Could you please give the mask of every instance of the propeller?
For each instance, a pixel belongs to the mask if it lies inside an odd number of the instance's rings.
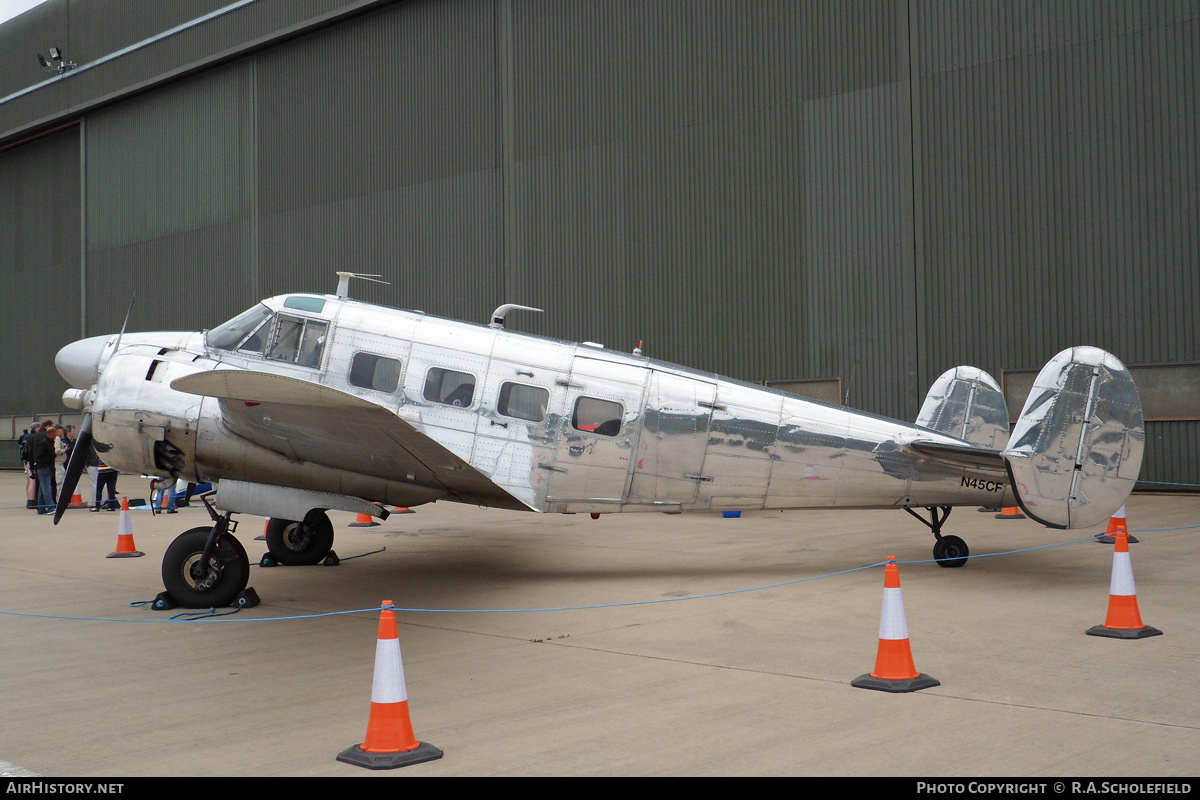
[[[84,415],[80,429],[66,466],[64,480],[59,489],[59,494],[53,520],[56,526],[66,510],[86,464],[93,445],[92,426],[92,414],[88,409]],[[136,297],[135,291],[113,351],[114,355],[119,349],[121,339],[126,329]]]
[[[92,416],[89,412],[84,418],[67,464],[63,483],[60,488],[53,523],[57,525],[68,506],[83,470],[86,465],[92,446]]]

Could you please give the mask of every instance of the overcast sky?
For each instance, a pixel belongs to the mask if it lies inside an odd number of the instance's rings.
[[[0,0],[0,23],[1,23],[33,7],[41,4],[44,0]]]

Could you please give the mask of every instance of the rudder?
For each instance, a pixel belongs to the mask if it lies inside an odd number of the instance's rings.
[[[1124,503],[1138,478],[1144,447],[1144,419],[1138,391],[1127,369],[1114,355],[1096,347],[1075,347],[1062,351],[1048,362],[1037,377],[1003,454],[1009,476],[1020,506],[1028,516],[1048,526],[1058,528],[1084,528],[1104,522]]]

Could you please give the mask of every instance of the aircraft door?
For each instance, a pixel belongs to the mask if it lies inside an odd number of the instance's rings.
[[[625,502],[635,454],[638,450],[648,368],[582,356],[577,354],[566,387],[563,428],[554,463],[546,466],[552,474],[547,500],[552,510],[588,510],[607,504],[617,506]]]
[[[646,400],[642,434],[635,461],[630,493],[631,502],[689,505],[695,503],[700,483],[706,480],[703,468],[716,391],[715,383],[689,377],[653,371]]]
[[[510,493],[532,507],[543,508],[553,470],[544,468],[554,464],[562,430],[567,381],[555,381],[556,377],[569,374],[569,359],[561,371],[539,365],[492,359],[478,417],[473,465]]]

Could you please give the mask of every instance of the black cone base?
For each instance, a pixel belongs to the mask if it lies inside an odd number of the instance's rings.
[[[414,764],[440,759],[444,754],[441,750],[427,743],[420,743],[417,748],[409,751],[390,753],[378,753],[363,751],[360,745],[355,745],[345,750],[338,755],[336,760],[370,769],[393,769]]]
[[[1007,515],[1002,513],[1000,514],[996,514],[994,518],[999,519],[1011,520],[1015,520],[1026,519],[1026,516],[1023,514]]]
[[[1141,628],[1131,629],[1110,628],[1102,625],[1098,625],[1091,628],[1086,631],[1087,635],[1121,639],[1140,639],[1158,635],[1162,635],[1162,631],[1149,626],[1145,626]]]
[[[106,556],[106,558],[130,558],[141,557],[145,555],[142,551],[133,551],[131,552],[113,552]]]
[[[1115,544],[1115,539],[1113,536],[1106,534],[1099,534],[1095,537],[1097,542],[1104,544]],[[1139,543],[1139,540],[1134,536],[1130,534],[1127,534],[1127,540],[1129,544]]]
[[[876,678],[867,673],[850,682],[853,687],[896,693],[912,692],[927,688],[935,687],[940,685],[940,681],[922,673],[917,678],[896,680]]]

